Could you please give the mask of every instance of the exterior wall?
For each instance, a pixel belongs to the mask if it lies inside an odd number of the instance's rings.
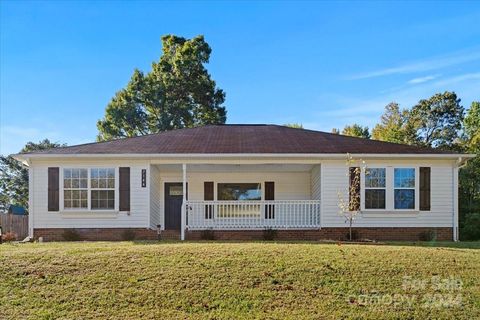
[[[147,161],[129,161],[101,160],[93,161],[89,160],[77,161],[67,161],[41,161],[33,162],[31,166],[32,179],[30,219],[32,224],[30,233],[33,229],[50,228],[146,228],[150,227],[150,200],[149,202],[150,195],[149,166]],[[113,167],[117,168],[122,166],[130,167],[131,199],[129,212],[109,211],[91,211],[85,210],[81,211],[63,210],[56,212],[50,212],[47,210],[48,200],[48,167],[60,167],[60,171],[64,168],[87,167],[85,168],[106,167]],[[147,187],[141,188],[141,169],[147,169]],[[60,181],[60,194],[62,194],[63,181]],[[60,208],[62,208],[62,196],[60,196]],[[118,204],[118,187],[117,189],[116,203]],[[118,186],[118,173],[115,180]]]
[[[156,229],[157,224],[164,226],[164,182],[182,182],[181,165],[150,165],[150,161],[130,160],[84,160],[42,161],[33,161],[30,171],[30,233],[40,234],[44,230],[72,228],[101,231],[115,228]],[[275,181],[275,200],[305,200],[321,198],[322,213],[321,220],[323,231],[278,230],[283,234],[294,234],[300,239],[315,237],[321,238],[330,235],[326,230],[340,230],[344,234],[346,225],[343,218],[338,213],[338,191],[343,192],[345,197],[348,186],[347,168],[344,160],[325,160],[320,164],[311,164],[308,169],[292,164],[275,170],[253,165],[241,166],[234,170],[228,170],[219,165],[210,165],[209,169],[195,169],[193,165],[187,165],[188,195],[190,200],[203,200],[203,181],[215,181],[215,198],[217,192],[216,188],[218,182],[256,182]],[[431,211],[397,212],[361,212],[353,226],[381,239],[390,235],[377,235],[378,232],[388,233],[402,241],[401,232],[411,240],[417,239],[419,234],[431,227],[441,231],[442,236],[450,234],[446,239],[450,240],[454,223],[455,192],[454,188],[455,166],[454,161],[440,160],[394,160],[390,161],[372,160],[367,161],[367,166],[426,166],[431,167]],[[73,211],[47,212],[48,167],[119,167],[126,166],[131,168],[131,212]],[[147,188],[141,188],[141,169],[147,169]]]
[[[321,200],[321,166],[319,165],[314,165],[310,173],[311,189],[311,199],[314,200]]]
[[[407,212],[391,211],[370,212],[366,211],[360,213],[354,223],[354,226],[363,227],[452,227],[453,223],[454,201],[453,162],[436,160],[420,161],[410,160],[412,161],[367,161],[367,167],[386,166],[426,166],[431,167],[431,211],[411,211]],[[323,192],[322,207],[322,228],[341,227],[346,227],[344,219],[339,213],[338,202],[338,192],[342,193],[344,198],[348,200],[348,181],[347,168],[344,161],[327,161],[322,162],[323,184],[324,188]]]
[[[150,166],[150,227],[155,230],[160,223],[161,221],[161,199],[160,194],[161,196],[161,185],[160,172],[156,166]]]

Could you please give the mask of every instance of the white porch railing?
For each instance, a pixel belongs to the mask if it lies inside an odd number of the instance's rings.
[[[288,228],[307,229],[320,228],[320,200],[285,200],[263,201],[201,201],[191,200],[186,202],[186,214],[187,218],[186,225],[187,229],[193,230],[216,229],[261,229],[270,228],[277,229]]]

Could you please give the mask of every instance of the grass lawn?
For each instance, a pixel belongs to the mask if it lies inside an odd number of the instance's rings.
[[[0,319],[244,319],[393,318],[420,318],[471,319],[480,318],[480,243],[465,245],[439,243],[439,247],[415,246],[406,243],[382,245],[349,245],[306,243],[265,243],[173,242],[169,243],[145,242],[64,243],[6,244],[0,245]]]

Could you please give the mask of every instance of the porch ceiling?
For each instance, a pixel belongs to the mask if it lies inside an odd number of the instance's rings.
[[[187,172],[280,172],[284,171],[289,172],[306,172],[311,171],[314,165],[308,164],[257,164],[253,165],[245,164],[187,164]],[[159,164],[155,166],[161,171],[182,171],[182,164]]]

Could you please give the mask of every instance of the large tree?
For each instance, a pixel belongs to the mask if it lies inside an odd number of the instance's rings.
[[[152,69],[149,73],[145,74],[138,70],[135,70],[127,86],[116,94],[107,106],[104,118],[97,122],[97,127],[99,131],[98,140],[107,140],[124,137],[136,136],[179,128],[192,127],[208,124],[221,124],[226,122],[226,111],[223,105],[225,98],[225,92],[218,88],[205,67],[209,61],[211,49],[203,36],[198,36],[192,39],[187,39],[171,35],[162,37],[162,54],[158,62],[152,63]]]
[[[355,123],[355,124],[345,126],[341,134],[344,135],[363,138],[370,139],[370,137],[369,128],[366,126],[364,127],[360,125]]]
[[[461,221],[464,221],[463,216],[474,213],[480,213],[480,102],[473,102],[466,115],[464,122],[464,150],[469,153],[476,154],[476,157],[468,161],[466,166],[460,169],[460,189],[459,187]]]
[[[398,103],[392,102],[385,107],[385,111],[381,117],[380,123],[375,126],[372,131],[372,139],[397,143],[416,144],[417,140],[415,132],[408,121],[409,117],[409,110],[405,109],[401,110]]]
[[[6,208],[5,207],[10,204],[19,205],[28,208],[28,169],[10,156],[0,156],[0,207]],[[50,142],[47,138],[38,143],[28,142],[20,152],[29,152],[48,149],[63,146],[65,146],[58,143]]]
[[[417,137],[417,144],[424,146],[445,149],[457,149],[460,142],[460,135],[465,111],[463,107],[460,103],[461,101],[454,92],[446,92],[436,94],[428,99],[422,99],[413,107],[409,113],[408,121],[408,125],[414,129]]]

